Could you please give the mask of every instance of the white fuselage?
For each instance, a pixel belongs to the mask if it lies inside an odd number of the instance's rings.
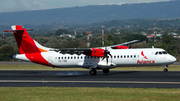
[[[56,67],[64,68],[77,67],[87,68],[88,69],[94,67],[98,67],[101,69],[110,69],[115,67],[128,66],[165,66],[174,63],[176,60],[176,58],[169,54],[166,54],[165,50],[158,48],[143,48],[141,49],[113,49],[109,50],[112,55],[112,59],[110,56],[108,59],[108,63],[107,65],[106,59],[102,60],[102,57],[94,57],[83,55],[78,55],[76,54],[72,55],[68,54],[64,54],[57,52],[54,51],[44,52],[41,53],[42,57],[46,60],[51,64]],[[17,55],[13,57],[17,59],[29,61],[25,56],[25,55],[21,54],[23,55]],[[114,64],[112,67],[111,64]]]

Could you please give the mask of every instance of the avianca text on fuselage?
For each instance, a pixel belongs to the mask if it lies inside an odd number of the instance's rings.
[[[144,59],[140,60],[137,60],[137,64],[155,64],[155,60],[148,60],[147,56],[145,56],[143,51],[142,50],[141,55],[142,55]]]
[[[30,61],[36,63],[45,65],[53,67],[65,68],[80,67],[85,68],[90,70],[90,75],[95,75],[97,69],[102,69],[104,73],[108,73],[110,68],[111,69],[116,67],[127,66],[141,66],[142,64],[146,66],[161,66],[165,67],[170,64],[174,63],[176,60],[176,58],[169,54],[164,50],[159,48],[149,48],[133,49],[129,49],[126,45],[132,44],[138,42],[138,40],[135,40],[117,45],[111,46],[94,48],[76,49],[58,49],[48,48],[41,45],[33,39],[31,38],[27,32],[27,30],[32,30],[23,28],[19,25],[14,25],[13,27],[12,25],[12,30],[4,30],[4,32],[13,32],[14,35],[19,49],[20,54],[17,54],[13,56],[14,58],[26,61]]]
[[[137,60],[137,64],[155,64],[155,60],[145,60],[141,59],[143,60]]]

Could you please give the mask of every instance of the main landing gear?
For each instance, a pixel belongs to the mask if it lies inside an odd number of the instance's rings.
[[[103,73],[107,74],[108,72],[109,74],[109,69],[103,69]]]
[[[91,69],[90,71],[90,75],[96,75],[97,73],[96,69]],[[109,73],[109,69],[103,69],[103,73],[105,74]]]
[[[92,69],[91,71],[90,69],[90,75],[96,75],[97,72],[96,69]]]

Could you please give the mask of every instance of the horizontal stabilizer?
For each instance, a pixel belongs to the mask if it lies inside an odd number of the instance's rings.
[[[2,30],[2,32],[7,32],[20,31],[24,31],[22,30]],[[33,29],[26,29],[26,31],[33,31]]]

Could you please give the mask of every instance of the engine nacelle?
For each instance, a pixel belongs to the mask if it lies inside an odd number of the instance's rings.
[[[105,50],[103,49],[95,48],[91,48],[91,52],[85,52],[83,53],[89,56],[98,57],[104,57],[104,54]]]
[[[122,46],[118,45],[114,47],[111,48],[114,49],[129,49],[129,47],[127,46]]]
[[[104,57],[104,52],[105,50],[104,49],[92,48],[92,51],[91,56],[98,57]]]

